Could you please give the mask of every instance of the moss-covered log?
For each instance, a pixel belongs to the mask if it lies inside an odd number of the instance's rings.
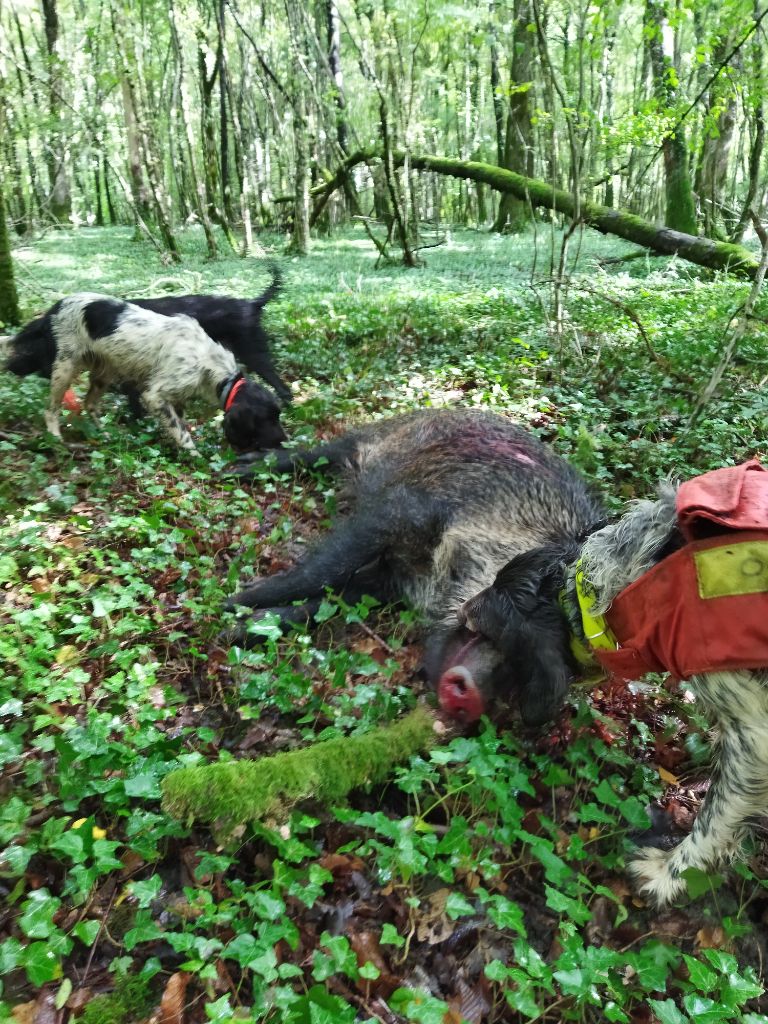
[[[186,822],[198,821],[212,824],[217,831],[226,834],[239,825],[266,819],[285,820],[296,803],[310,798],[325,803],[342,800],[353,788],[387,780],[396,765],[435,744],[435,718],[425,707],[418,708],[397,722],[360,736],[339,737],[296,750],[256,760],[237,760],[180,769],[168,775],[163,783],[163,807],[171,815]]]
[[[664,255],[676,255],[689,262],[711,269],[734,273],[753,280],[760,263],[749,250],[739,245],[696,236],[654,225],[638,216],[583,200],[580,204],[580,215],[585,224],[605,234],[615,235]],[[570,217],[574,216],[574,199],[569,191],[554,188],[545,182],[518,174],[490,164],[426,155],[409,154],[412,168],[487,184],[499,192],[512,195],[536,207],[551,209]],[[354,165],[376,159],[372,151],[359,151],[346,159],[332,179],[310,190],[313,200],[325,202],[332,192],[341,185]],[[395,156],[398,163],[403,163],[404,155],[400,153]],[[280,197],[275,201],[287,201],[292,197]]]
[[[710,269],[732,272],[751,279],[755,276],[759,263],[752,253],[742,246],[687,234],[662,227],[658,227],[633,214],[614,210],[596,203],[581,201],[580,214],[585,224],[603,233],[615,235],[665,255],[676,255],[685,260]],[[479,162],[465,161],[433,156],[421,156],[410,154],[409,159],[414,168],[485,183],[497,190],[530,202],[532,206],[552,209],[568,216],[574,215],[574,201],[571,193],[555,188],[540,180],[526,177],[498,167]]]

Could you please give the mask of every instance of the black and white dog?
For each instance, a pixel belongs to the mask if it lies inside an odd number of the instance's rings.
[[[54,436],[61,437],[59,416],[62,398],[76,377],[87,368],[91,381],[84,405],[93,412],[106,389],[116,383],[128,384],[138,391],[143,407],[160,422],[167,436],[180,448],[195,452],[194,441],[181,417],[186,403],[194,397],[224,408],[224,432],[231,445],[239,450],[279,448],[286,436],[279,421],[280,404],[269,390],[240,374],[234,354],[212,340],[195,319],[187,316],[166,316],[101,294],[82,292],[61,300],[12,338],[6,369],[20,376],[35,373],[51,378],[50,398],[45,417],[46,426]]]
[[[277,372],[271,356],[269,337],[261,321],[265,306],[277,296],[283,283],[277,264],[271,264],[272,282],[262,294],[252,300],[219,295],[194,294],[146,299],[127,299],[134,305],[167,316],[186,315],[196,320],[209,337],[231,351],[239,364],[260,377],[271,386],[283,402],[292,401],[292,392]]]
[[[690,834],[671,850],[663,836],[644,835],[628,866],[643,895],[660,908],[686,892],[685,869],[709,870],[738,855],[749,826],[768,811],[768,475],[755,462],[698,477],[677,489],[666,485],[657,501],[637,501],[619,521],[594,532],[577,548],[564,536],[562,545],[535,549],[514,559],[500,572],[494,584],[467,602],[460,612],[461,625],[495,649],[499,658],[531,658],[535,647],[548,664],[551,682],[542,674],[540,698],[545,706],[563,674],[588,675],[584,662],[577,666],[573,651],[590,652],[619,678],[638,678],[647,671],[668,672],[683,679],[716,724],[716,760],[710,786]],[[680,502],[686,488],[702,483],[703,504]],[[738,523],[734,511],[740,505],[748,511]],[[680,507],[694,526],[688,528]]]

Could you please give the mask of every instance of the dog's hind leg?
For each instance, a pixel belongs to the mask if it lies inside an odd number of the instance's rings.
[[[107,377],[97,374],[95,370],[90,370],[89,388],[84,401],[84,407],[88,413],[94,414],[96,411],[103,395],[111,383]]]
[[[52,369],[50,390],[48,406],[44,415],[46,429],[55,437],[61,439],[60,416],[60,410],[63,397],[78,373],[79,367],[75,359],[57,359]]]
[[[691,679],[691,688],[715,711],[720,724],[720,735],[712,781],[690,834],[677,847],[668,851],[649,848],[637,852],[628,866],[638,885],[641,894],[660,908],[685,893],[686,883],[682,873],[689,867],[708,872],[738,853],[745,834],[753,820],[768,811],[768,672],[735,671],[714,673]]]
[[[188,428],[171,403],[163,396],[156,391],[149,389],[140,394],[141,400],[148,413],[156,417],[166,435],[176,446],[193,454],[197,454],[197,450]]]

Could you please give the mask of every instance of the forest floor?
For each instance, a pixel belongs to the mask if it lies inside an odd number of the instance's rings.
[[[762,985],[768,953],[768,856],[758,841],[743,862],[716,876],[691,875],[689,900],[658,914],[631,892],[623,869],[631,835],[647,825],[647,808],[658,801],[682,834],[689,829],[708,780],[709,738],[705,721],[685,690],[656,679],[643,688],[577,694],[547,736],[523,736],[508,722],[487,723],[403,767],[389,785],[355,793],[344,807],[301,806],[286,827],[259,826],[230,847],[171,819],[160,808],[160,780],[179,765],[260,755],[390,722],[412,707],[419,692],[419,628],[412,611],[326,603],[320,625],[249,652],[221,648],[222,603],[242,579],[280,570],[326,527],[335,507],[333,480],[269,475],[249,489],[219,475],[229,458],[217,421],[196,422],[197,461],[165,449],[152,422],[130,423],[122,398],[107,404],[99,426],[68,412],[61,445],[42,430],[47,382],[0,375],[0,660],[6,666],[0,684],[0,1022],[114,1024],[261,1021],[309,1022],[610,1021],[666,1024],[768,1021]],[[266,314],[279,364],[296,395],[284,422],[297,441],[335,434],[347,423],[421,406],[460,403],[496,409],[527,426],[589,475],[616,511],[627,498],[653,495],[657,480],[768,454],[768,302],[758,307],[719,393],[692,428],[687,421],[749,286],[666,258],[606,263],[632,249],[590,233],[574,240],[559,332],[553,328],[552,259],[556,266],[561,236],[542,225],[537,237],[507,238],[456,230],[414,271],[382,266],[362,233],[319,241],[305,260],[284,259],[285,289]],[[15,251],[21,302],[29,318],[69,292],[86,289],[128,296],[197,291],[258,295],[269,279],[261,264],[232,256],[206,263],[198,232],[184,234],[182,267],[168,267],[128,230],[89,229],[48,234]]]

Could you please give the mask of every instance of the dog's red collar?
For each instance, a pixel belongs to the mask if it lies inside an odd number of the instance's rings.
[[[228,390],[226,390],[222,400],[223,405],[223,409],[225,413],[229,411],[237,394],[246,383],[246,379],[241,375],[231,383]]]

